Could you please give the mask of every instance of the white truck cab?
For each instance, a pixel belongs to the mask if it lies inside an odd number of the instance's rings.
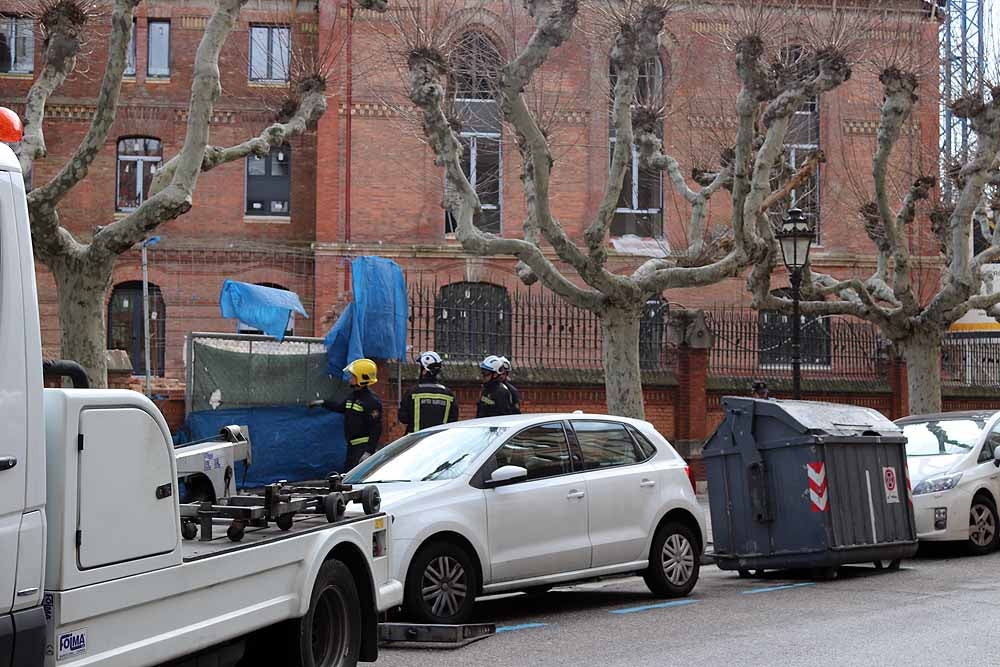
[[[0,528],[0,667],[91,665],[131,667],[160,664],[224,646],[235,661],[248,652],[243,664],[258,664],[271,653],[283,664],[333,667],[377,658],[377,614],[402,602],[402,585],[389,575],[389,519],[368,494],[364,512],[344,513],[344,494],[313,496],[311,511],[289,489],[274,487],[266,503],[251,496],[233,496],[196,505],[177,502],[178,461],[165,420],[154,404],[142,394],[126,390],[44,389],[35,275],[25,191],[17,159],[9,147],[0,142]],[[235,530],[211,530],[240,511],[248,517]],[[317,513],[315,502],[337,501]],[[0,112],[0,125],[11,117]],[[274,519],[273,508],[286,512]]]

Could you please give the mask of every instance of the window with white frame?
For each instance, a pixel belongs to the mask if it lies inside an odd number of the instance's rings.
[[[500,234],[502,230],[502,135],[500,113],[495,94],[501,61],[500,53],[489,37],[480,32],[472,31],[461,35],[452,53],[449,87],[454,100],[454,115],[461,124],[460,140],[464,148],[461,161],[463,170],[479,197],[482,211],[475,224],[482,231]],[[445,230],[448,234],[456,232],[457,224],[449,212],[445,213]]]
[[[785,139],[785,150],[787,159],[786,172],[792,176],[815,155],[820,148],[820,115],[818,98],[813,98],[805,103],[794,112]],[[820,168],[818,164],[806,181],[792,191],[789,201],[789,208],[800,208],[806,213],[816,232],[816,242],[820,243],[820,199],[819,194]]]
[[[624,175],[621,193],[611,226],[611,235],[620,237],[629,234],[647,238],[661,238],[663,233],[662,179],[660,170],[642,168],[637,151],[634,147],[630,163]],[[662,100],[663,68],[658,58],[646,60],[640,67],[635,97],[635,102],[648,106],[659,106]],[[614,152],[617,140],[612,108],[609,112],[609,164]],[[616,84],[617,76],[613,66],[609,69],[612,93]],[[662,126],[657,132],[662,137]]]
[[[264,156],[251,155],[247,158],[246,183],[246,214],[254,216],[273,216],[286,217],[290,215],[290,201],[291,149],[288,144],[270,149],[270,153]]]
[[[283,83],[289,81],[289,74],[291,55],[291,34],[289,26],[261,25],[253,25],[250,29],[250,59],[249,77],[251,81],[269,83]]]
[[[0,73],[32,73],[34,69],[34,22],[32,18],[13,16],[0,15]]]
[[[170,74],[170,22],[165,20],[150,20],[148,24],[148,48],[147,75],[152,78],[168,78]]]
[[[129,77],[134,77],[136,74],[136,22],[133,18],[130,35],[130,40],[127,48],[126,57],[126,64],[122,75]]]
[[[159,139],[148,137],[131,137],[118,140],[116,210],[124,212],[135,210],[147,198],[153,178],[162,160],[162,145]]]

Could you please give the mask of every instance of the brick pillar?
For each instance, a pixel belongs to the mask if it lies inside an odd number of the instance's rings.
[[[900,355],[892,352],[888,364],[888,379],[891,391],[890,404],[890,419],[897,419],[909,415],[908,394],[908,380],[906,363]]]
[[[707,386],[709,357],[714,338],[704,321],[704,312],[695,310],[684,310],[670,313],[670,324],[668,330],[668,340],[677,348],[677,383],[675,413],[675,447],[686,460],[700,459],[703,442],[707,436]]]

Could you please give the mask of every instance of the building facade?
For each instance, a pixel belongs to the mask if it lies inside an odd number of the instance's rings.
[[[435,312],[475,300],[484,311],[505,312],[513,295],[524,295],[509,257],[472,257],[462,250],[441,205],[444,189],[441,172],[421,137],[386,35],[393,31],[393,15],[354,10],[348,31],[347,10],[336,3],[261,1],[247,4],[220,60],[223,94],[212,117],[212,144],[229,146],[255,135],[271,122],[298,60],[332,58],[329,108],[315,129],[265,156],[225,165],[201,176],[190,213],[157,229],[159,242],[149,247],[151,369],[164,387],[183,378],[185,336],[193,330],[236,331],[240,324],[220,318],[217,296],[226,278],[290,289],[300,295],[310,318],[292,323],[295,335],[323,335],[348,297],[350,258],[378,254],[400,262],[412,284],[432,292]],[[142,202],[156,169],[179,150],[184,138],[193,57],[210,12],[209,2],[161,0],[139,4],[117,119],[88,177],[63,202],[60,219],[80,238]],[[871,273],[876,256],[857,214],[870,173],[881,92],[876,70],[858,65],[848,83],[799,110],[788,140],[788,169],[794,169],[819,150],[826,160],[813,179],[793,196],[815,218],[820,239],[812,257],[817,268],[838,275]],[[604,44],[583,28],[553,58],[532,94],[553,142],[552,209],[572,237],[578,240],[600,204],[615,136],[608,117],[611,73]],[[735,134],[733,55],[722,46],[733,29],[725,14],[691,10],[670,16],[659,56],[642,67],[640,91],[668,108],[662,130],[665,148],[688,170],[711,167]],[[520,156],[485,83],[491,67],[509,56],[528,26],[509,23],[500,4],[455,13],[452,44],[454,111],[461,119],[466,171],[483,200],[482,228],[507,236],[520,236],[526,209],[520,187]],[[629,171],[612,228],[609,264],[624,270],[654,255],[685,249],[688,205],[664,176],[642,170],[636,162]],[[897,157],[903,164],[931,163],[938,146],[937,23],[926,15],[923,1],[899,1],[898,18],[866,35],[874,50],[913,49],[913,60],[929,64],[918,104]],[[107,53],[100,34],[91,38],[75,72],[50,100],[44,120],[48,157],[35,164],[34,183],[52,176],[86,133]],[[43,37],[33,19],[18,13],[21,3],[0,0],[0,104],[19,110],[42,61]],[[109,348],[128,350],[136,374],[144,373],[139,251],[121,257],[107,296]],[[712,287],[665,294],[664,300],[687,307],[746,304],[745,281],[738,278]],[[470,358],[500,341],[471,333],[459,323],[426,342]],[[59,328],[54,283],[39,266],[44,344],[57,355]],[[711,203],[709,233],[716,234],[729,215],[724,191]],[[914,255],[931,254],[919,233]],[[762,335],[783,327],[773,316]],[[929,286],[933,281],[933,261],[926,260]],[[791,38],[783,48],[792,52],[800,46]]]

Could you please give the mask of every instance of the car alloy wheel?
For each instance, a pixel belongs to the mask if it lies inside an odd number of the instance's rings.
[[[682,534],[674,533],[667,537],[661,551],[661,561],[666,579],[675,586],[682,587],[689,581],[694,569],[694,551],[689,541]]]
[[[468,594],[468,579],[465,569],[459,561],[451,556],[443,555],[431,560],[424,569],[421,585],[421,593],[424,601],[435,616],[448,617],[456,615],[462,607]]]
[[[993,509],[978,499],[972,506],[970,514],[970,540],[977,548],[989,548],[995,541],[997,534],[996,518]]]

